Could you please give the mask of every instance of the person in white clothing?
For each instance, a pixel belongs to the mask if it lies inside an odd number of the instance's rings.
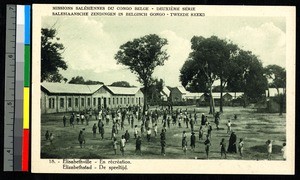
[[[283,143],[283,146],[281,150],[283,158],[283,160],[286,160],[286,143]]]

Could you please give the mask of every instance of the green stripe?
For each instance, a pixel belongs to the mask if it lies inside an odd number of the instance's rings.
[[[30,45],[25,45],[24,54],[24,87],[29,87],[30,85]]]

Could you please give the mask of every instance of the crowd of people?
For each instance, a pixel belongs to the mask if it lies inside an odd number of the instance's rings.
[[[197,141],[204,145],[204,149],[206,154],[206,158],[209,158],[211,145],[216,143],[212,143],[213,126],[210,124],[214,122],[216,126],[215,130],[220,131],[225,129],[220,129],[221,115],[220,111],[213,115],[214,121],[209,120],[207,115],[194,111],[179,109],[174,110],[159,108],[152,110],[146,110],[143,114],[141,106],[129,106],[125,108],[108,109],[103,107],[98,110],[93,110],[91,109],[80,112],[71,112],[69,119],[69,126],[73,128],[77,125],[84,125],[88,127],[90,121],[97,121],[93,123],[91,131],[95,139],[97,136],[97,131],[100,135],[100,139],[103,140],[108,137],[111,141],[114,154],[117,154],[118,150],[119,149],[122,156],[126,155],[126,145],[129,143],[135,143],[135,154],[142,155],[142,144],[160,139],[161,151],[161,155],[166,156],[166,148],[168,143],[175,143],[173,142],[169,142],[166,138],[166,134],[170,128],[175,128],[182,129],[182,146],[183,154],[187,155],[189,147],[192,152],[195,151]],[[221,138],[219,143],[220,149],[220,158],[227,158],[227,154],[239,154],[240,159],[244,157],[244,142],[243,138],[237,139],[237,136],[232,127],[232,123],[229,119],[226,125],[226,133],[229,137],[227,146],[225,138]],[[78,140],[80,148],[83,148],[86,143],[85,134],[85,128],[83,128],[79,131]],[[266,144],[267,159],[271,159],[272,149],[272,140],[268,140]],[[52,143],[54,137],[53,133],[46,131],[45,138]],[[64,128],[67,126],[67,117],[65,114],[62,119]],[[282,150],[283,158],[284,160],[286,157],[285,148],[286,144],[284,142]],[[111,127],[111,132],[105,132],[105,127]],[[131,137],[128,128],[132,129],[133,133]],[[233,119],[237,120],[237,115],[234,115]],[[160,128],[160,137],[156,138],[159,132]],[[200,128],[196,130],[196,124]],[[198,138],[196,138],[196,133],[198,133]],[[188,141],[191,143],[188,146]],[[127,129],[125,131],[125,125]],[[134,141],[131,140],[133,137]]]

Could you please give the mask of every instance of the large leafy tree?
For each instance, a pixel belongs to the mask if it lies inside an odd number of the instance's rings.
[[[162,92],[164,85],[164,81],[161,79],[154,78],[152,82],[148,89],[148,93],[147,91],[148,97],[148,102],[156,103],[160,101],[161,100],[161,96],[160,92]]]
[[[277,89],[279,95],[279,88],[286,88],[286,72],[285,68],[283,68],[277,65],[269,65],[265,67],[265,75],[266,77],[269,81],[269,86]]]
[[[255,55],[250,51],[245,51],[240,49],[237,55],[233,58],[234,64],[233,68],[232,69],[232,75],[227,84],[227,89],[231,91],[237,92],[238,91],[243,91],[244,93],[244,99],[245,105],[248,100],[255,101],[257,101],[262,98],[262,96],[265,92],[266,87],[267,89],[267,80],[264,75],[264,69],[261,62],[256,55]]]
[[[48,29],[49,28],[42,28],[41,31],[42,34],[41,39],[41,81],[57,82],[61,82],[63,80],[63,76],[59,73],[59,69],[66,70],[68,67],[61,54],[63,53],[64,49],[64,48],[63,44],[59,43],[58,44],[59,38],[56,37],[56,30],[52,28]]]
[[[284,107],[285,102],[286,90],[286,72],[285,68],[283,68],[277,65],[269,65],[264,69],[265,71],[265,75],[269,82],[269,87],[272,87],[277,89],[277,93],[278,93],[277,97],[274,99],[278,101],[280,105],[279,108],[279,114],[282,115]],[[280,94],[279,92],[279,88],[283,88],[283,94]]]
[[[208,38],[205,38],[201,36],[194,36],[191,40],[191,47],[192,51],[189,55],[188,59],[185,63],[180,71],[181,72],[180,79],[183,86],[195,87],[194,88],[195,91],[200,90],[204,90],[210,92],[210,113],[215,113],[215,105],[214,100],[212,94],[212,86],[215,81],[219,79],[221,80],[221,96],[220,111],[223,111],[222,106],[222,98],[223,88],[227,82],[231,74],[227,72],[230,70],[231,66],[230,60],[237,51],[237,46],[222,39],[220,39],[216,36],[212,36]]]
[[[83,84],[90,85],[103,84],[103,82],[90,80],[83,80],[85,79],[81,76],[75,76],[77,77],[72,77],[70,81],[69,80],[69,84]]]
[[[131,87],[129,83],[130,82],[124,81],[116,81],[118,82],[114,82],[110,85],[112,86],[121,87]]]
[[[154,71],[155,67],[164,65],[165,60],[169,57],[165,49],[162,48],[167,44],[167,39],[161,38],[155,34],[151,34],[142,37],[134,39],[125,43],[125,44],[121,45],[119,51],[115,54],[115,58],[118,64],[122,64],[128,67],[132,73],[136,74],[139,82],[143,85],[145,90],[144,93],[145,98],[144,99],[144,106],[143,111],[145,111],[147,106],[147,93],[152,81],[152,75]]]

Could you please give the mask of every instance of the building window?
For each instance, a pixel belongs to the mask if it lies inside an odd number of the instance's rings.
[[[119,98],[116,98],[116,103],[118,106],[119,102]]]
[[[54,98],[49,98],[49,109],[54,109],[54,106],[55,102],[54,104],[55,100]]]
[[[64,98],[60,98],[60,108],[64,108]]]
[[[112,98],[112,104],[116,103],[115,102],[114,100],[116,99]]]
[[[85,105],[84,98],[81,98],[81,106],[84,106]]]
[[[130,103],[130,98],[128,96],[128,101],[127,101],[129,105]]]
[[[72,98],[68,98],[68,107],[71,107],[72,106],[71,99]]]
[[[96,98],[93,98],[93,106],[96,106]]]
[[[91,104],[91,99],[89,97],[87,100],[87,106],[90,106]]]
[[[134,104],[134,98],[132,98],[132,104]]]
[[[111,99],[109,97],[108,99],[108,103],[110,106],[111,102]]]
[[[126,98],[124,98],[124,104],[126,104]]]
[[[122,98],[120,98],[120,104],[122,104]]]
[[[75,98],[75,107],[78,107],[79,102],[78,104],[78,98]]]

